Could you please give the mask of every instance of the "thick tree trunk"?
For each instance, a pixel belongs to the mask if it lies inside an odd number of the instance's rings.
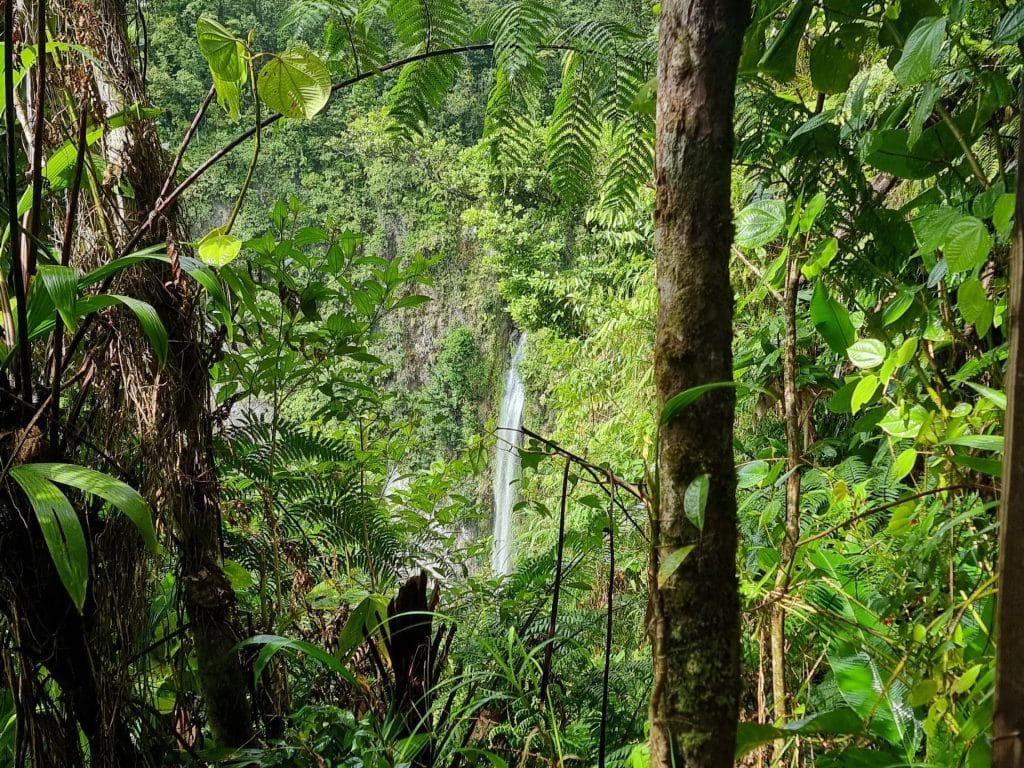
[[[650,626],[654,660],[654,686],[651,703],[651,765],[657,768],[732,767],[738,707],[739,679],[739,607],[737,594],[735,472],[732,444],[735,393],[729,388],[708,392],[662,428],[658,460],[659,490],[653,525]],[[732,381],[732,292],[729,275],[730,248],[733,236],[730,196],[734,95],[739,55],[750,9],[745,0],[670,0],[661,7],[658,81],[655,215],[659,300],[654,371],[661,405],[677,393],[703,383]],[[683,500],[689,483],[704,472],[710,478],[703,532],[686,520]],[[661,563],[685,546],[695,546],[688,558],[658,586]]]
[[[997,631],[998,638],[993,733],[993,768],[1020,768],[1024,763],[1024,629],[1020,626],[1024,612],[1024,345],[1024,200],[1024,123],[1022,126],[1018,149],[1015,220],[1009,277],[1009,356],[1005,385],[1007,396],[1000,519],[999,581]],[[1024,114],[1024,91],[1019,98],[1019,113]]]

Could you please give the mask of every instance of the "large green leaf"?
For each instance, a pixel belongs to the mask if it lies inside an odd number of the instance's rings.
[[[823,282],[818,281],[815,285],[810,306],[810,315],[813,323],[832,351],[841,355],[845,355],[847,350],[853,343],[855,339],[855,331],[846,308],[832,298]]]
[[[964,216],[952,223],[947,233],[943,249],[950,271],[955,273],[968,271],[985,263],[991,250],[992,240],[987,228],[983,222],[972,216]]]
[[[995,45],[1011,45],[1024,36],[1024,4],[1018,0],[1017,4],[1005,13],[995,30],[992,40]]]
[[[864,369],[876,368],[884,362],[886,354],[885,344],[877,339],[867,338],[856,342],[847,349],[847,355],[851,362],[859,368]]]
[[[198,243],[197,250],[199,257],[204,263],[217,268],[225,266],[232,261],[239,255],[242,245],[242,240],[235,236],[225,233],[220,226],[209,233]]]
[[[800,42],[814,6],[813,0],[799,0],[790,12],[780,30],[766,50],[758,65],[760,71],[781,82],[787,82],[796,75],[796,60]]]
[[[35,513],[48,550],[61,580],[78,612],[82,612],[86,596],[89,573],[89,557],[82,526],[74,509],[65,495],[39,469],[39,465],[25,464],[10,468],[9,473],[25,493]]]
[[[817,90],[830,94],[842,93],[847,90],[860,69],[860,58],[868,37],[867,27],[862,24],[847,24],[839,27],[836,31],[819,39],[811,50],[809,61],[812,83]]]
[[[344,680],[358,687],[358,682],[353,674],[336,658],[321,648],[306,641],[286,638],[278,635],[265,634],[252,637],[240,643],[239,647],[254,645],[259,645],[263,646],[253,666],[254,676],[257,683],[261,680],[263,670],[274,655],[283,650],[298,654],[303,654],[312,660],[327,668]]]
[[[928,17],[920,19],[906,40],[901,57],[892,69],[896,79],[904,85],[914,85],[925,81],[930,77],[941,52],[943,43],[945,39],[946,21],[945,17]]]
[[[762,388],[737,382],[714,382],[695,386],[676,394],[667,401],[663,407],[659,421],[661,425],[667,424],[685,409],[695,402],[706,393],[722,389],[735,389],[741,392],[766,392]]]
[[[957,306],[966,323],[973,325],[978,336],[985,336],[992,324],[994,316],[994,305],[989,299],[983,286],[978,278],[969,278],[960,285],[957,294]]]
[[[84,317],[94,312],[119,304],[125,307],[134,313],[143,331],[149,340],[155,356],[162,366],[166,361],[169,349],[167,332],[156,310],[151,304],[132,297],[113,294],[102,294],[80,300],[77,305],[79,317]]]
[[[33,473],[49,481],[73,487],[85,493],[99,497],[130,519],[151,551],[158,552],[159,548],[153,521],[153,512],[150,506],[138,492],[125,483],[105,473],[82,466],[64,463],[36,463],[24,465]]]
[[[864,726],[861,716],[850,708],[844,707],[780,725],[780,727],[747,722],[738,724],[735,758],[737,762],[754,749],[778,739],[794,736],[811,736],[832,737],[844,735],[855,735],[863,732]]]
[[[785,206],[782,201],[774,199],[762,199],[754,202],[744,208],[736,215],[735,220],[736,231],[735,240],[738,247],[746,249],[755,248],[770,242],[781,233],[786,223]]]
[[[37,275],[63,322],[66,328],[73,330],[76,325],[76,307],[78,288],[78,279],[76,271],[71,267],[56,265],[39,265]]]
[[[244,80],[246,72],[244,57],[245,53],[244,45],[228,29],[210,17],[203,16],[197,21],[196,31],[200,51],[206,60],[215,78],[231,83],[237,83]]]
[[[848,656],[829,656],[829,663],[843,698],[848,706],[864,719],[871,717],[870,730],[893,745],[900,745],[910,740],[917,726],[912,710],[905,700],[907,693],[906,686],[898,680],[889,683],[889,674],[880,669],[876,662],[865,651]]]
[[[301,48],[294,48],[272,58],[260,71],[257,82],[258,94],[268,107],[286,117],[309,119],[319,112],[327,103],[331,89],[330,73],[322,61],[309,51]]]

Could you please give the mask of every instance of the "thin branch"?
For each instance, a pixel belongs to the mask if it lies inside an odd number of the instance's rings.
[[[4,4],[4,74],[6,134],[6,171],[9,238],[11,256],[10,260],[17,315],[17,338],[10,341],[19,347],[19,366],[18,383],[23,401],[31,404],[32,398],[30,342],[28,336],[26,292],[20,249],[20,224],[18,220],[17,169],[17,156],[15,144],[16,126],[14,108],[14,92],[13,29],[14,23],[13,0],[7,0]]]
[[[43,215],[43,151],[45,127],[45,95],[47,60],[46,48],[47,36],[46,13],[46,0],[38,0],[36,11],[38,16],[36,34],[37,50],[34,116],[35,120],[32,165],[32,206],[30,210],[29,227],[30,236],[24,268],[25,282],[35,273]]]
[[[827,537],[864,519],[910,501],[945,492],[961,490],[977,490],[979,486],[971,485],[951,485],[919,492],[869,509],[829,528],[822,532],[798,541],[796,547],[799,548],[813,542]]]
[[[69,266],[78,208],[85,153],[88,153],[87,138],[87,109],[83,109],[79,117],[77,140],[78,152],[76,158],[72,185],[70,189],[64,227],[60,266]],[[55,313],[55,323],[52,338],[53,357],[51,391],[50,399],[52,408],[50,427],[50,448],[57,451],[59,440],[60,402],[62,373],[64,366],[63,358],[64,346],[64,330],[63,321],[59,313]]]
[[[571,459],[566,458],[562,479],[559,522],[556,556],[556,565],[552,595],[552,602],[547,635],[547,644],[544,650],[542,673],[539,695],[540,705],[543,708],[547,699],[547,692],[550,680],[554,639],[556,631],[562,576],[564,552],[565,528],[568,499],[570,469],[572,465]]]

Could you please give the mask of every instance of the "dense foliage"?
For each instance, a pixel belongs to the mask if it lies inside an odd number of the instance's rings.
[[[653,229],[658,6],[624,0],[555,3],[544,0],[263,0],[257,3],[153,0],[120,32],[131,59],[119,61],[72,5],[19,1],[5,20],[5,180],[0,323],[0,641],[0,765],[446,766],[645,765],[651,680],[648,597],[691,553],[686,548],[650,567],[660,428],[703,393],[683,393],[658,412],[653,367],[659,290]],[[1024,7],[995,0],[757,0],[743,44],[735,114],[734,200],[735,390],[742,688],[736,765],[983,767],[991,764],[999,507],[1006,394],[1011,249],[1020,138]],[[492,462],[509,438],[496,423],[512,346],[526,332],[524,443],[512,574],[489,571]],[[703,531],[709,478],[698,475],[681,501],[690,530]],[[150,146],[149,191],[118,152]],[[104,66],[136,72],[140,93],[104,73]],[[217,709],[227,687],[252,711]],[[201,457],[189,465],[169,457],[187,444]],[[175,497],[215,497],[182,513]],[[207,661],[230,659],[220,682]],[[39,58],[38,19],[49,41]]]

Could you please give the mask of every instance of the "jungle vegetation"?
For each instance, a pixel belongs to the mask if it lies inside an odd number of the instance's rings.
[[[1024,368],[1020,310],[1024,294],[1024,4],[1010,0],[662,0],[4,0],[0,178],[0,767],[287,766],[318,768],[775,768],[1018,767],[1024,764]],[[520,460],[511,573],[490,567],[494,456],[511,445]],[[519,440],[497,421],[514,348],[525,410]]]

